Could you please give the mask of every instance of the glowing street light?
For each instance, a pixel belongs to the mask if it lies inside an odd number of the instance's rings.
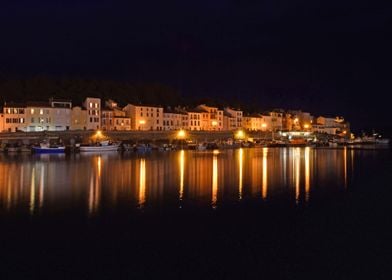
[[[245,134],[243,130],[238,130],[235,135],[235,138],[241,140],[245,138]]]
[[[218,124],[218,122],[216,121],[212,121],[212,126],[217,126]]]
[[[264,130],[266,129],[267,125],[266,123],[262,123],[261,126]]]
[[[180,130],[179,130],[177,134],[177,138],[182,139],[184,139],[186,136],[186,131],[182,129]]]
[[[308,129],[310,127],[309,124],[304,124],[304,129]]]
[[[142,125],[145,124],[145,120],[140,120],[139,123],[140,124]]]
[[[95,134],[94,135],[95,138],[100,138],[104,135],[102,135],[102,131],[101,130],[97,130]]]

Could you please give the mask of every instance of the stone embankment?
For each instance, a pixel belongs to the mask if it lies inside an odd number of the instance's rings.
[[[45,139],[61,140],[63,143],[68,144],[75,142],[87,143],[96,140],[99,138],[108,138],[117,141],[142,142],[145,143],[164,142],[169,143],[180,139],[198,142],[207,141],[205,142],[225,140],[230,138],[235,139],[235,132],[231,131],[186,131],[186,135],[180,138],[177,131],[103,131],[102,135],[97,135],[96,131],[66,131],[52,132],[46,131],[44,132],[24,132],[0,133],[0,143],[16,143],[31,144],[39,142]],[[272,139],[272,132],[246,132],[246,137],[261,138],[267,140]]]

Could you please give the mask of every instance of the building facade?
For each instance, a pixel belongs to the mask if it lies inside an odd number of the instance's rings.
[[[196,109],[198,109],[202,111],[202,115],[201,124],[202,130],[213,131],[219,131],[223,130],[223,110],[219,110],[217,107],[213,107],[203,104],[196,107]]]
[[[87,97],[84,102],[83,105],[87,112],[86,125],[86,129],[89,130],[99,130],[101,127],[101,99],[99,98]]]
[[[240,129],[243,127],[242,122],[243,115],[243,111],[230,108],[231,107],[227,107],[223,109],[226,117],[226,128],[224,124],[224,130],[235,130]],[[234,118],[234,122],[231,120],[228,118]]]
[[[138,105],[129,104],[124,107],[123,111],[126,112],[126,116],[131,119],[131,130],[163,130],[163,107],[152,106]]]
[[[163,130],[171,130],[188,129],[187,125],[184,125],[184,116],[186,116],[186,114],[179,112],[172,111],[168,109],[163,111]]]
[[[0,131],[5,132],[9,132],[24,131],[26,127],[26,105],[24,104],[12,103],[5,103],[3,109],[3,111],[0,117]]]
[[[105,106],[101,111],[101,129],[104,130],[111,130],[126,131],[131,130],[131,120],[130,118],[126,116],[126,112],[121,109],[118,105],[117,103],[112,100],[109,100],[105,102]]]

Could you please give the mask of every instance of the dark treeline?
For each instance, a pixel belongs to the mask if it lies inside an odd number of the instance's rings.
[[[229,106],[242,109],[248,112],[253,112],[261,110],[254,103],[250,104],[246,104],[238,98],[230,98],[226,100],[220,98],[204,95],[201,93],[196,96],[190,96],[181,93],[175,88],[160,83],[134,82],[129,82],[114,80],[91,79],[77,78],[56,78],[42,75],[40,76],[25,78],[6,78],[0,79],[0,106],[6,102],[45,101],[52,97],[72,100],[74,106],[80,105],[86,97],[98,97],[104,100],[112,99],[124,107],[127,103],[166,106],[187,106],[191,107],[204,103],[212,106],[216,106],[220,107]]]
[[[177,104],[183,104],[184,102],[178,91],[168,86],[157,83],[132,83],[120,81],[73,78],[53,78],[45,76],[37,76],[37,77],[22,79],[6,79],[0,80],[0,94],[1,102],[47,101],[51,97],[73,100],[72,101],[74,105],[80,105],[86,97],[98,97],[103,100],[112,99],[122,105],[129,103],[144,104],[151,104],[165,106]]]

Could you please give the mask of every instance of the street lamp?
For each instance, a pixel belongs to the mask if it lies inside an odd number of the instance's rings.
[[[183,143],[186,136],[186,131],[182,129],[177,132],[177,137],[180,141],[181,139],[181,149],[183,149]]]
[[[243,130],[238,130],[235,135],[235,138],[239,140],[243,140],[245,138],[245,134]]]
[[[145,124],[145,120],[139,120],[139,130],[143,130],[143,125]]]
[[[180,130],[179,130],[177,134],[177,138],[182,139],[184,139],[186,136],[186,131],[182,129]]]

